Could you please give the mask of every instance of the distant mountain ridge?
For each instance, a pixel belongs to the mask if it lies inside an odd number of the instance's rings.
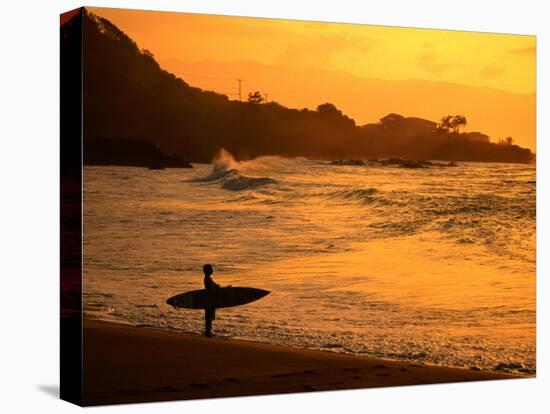
[[[161,62],[163,67],[187,79],[190,84],[208,90],[228,90],[235,85],[230,79],[243,78],[243,90],[259,90],[269,94],[268,98],[293,108],[314,108],[321,102],[328,100],[354,119],[358,125],[374,122],[391,112],[409,116],[415,116],[438,121],[446,113],[465,115],[468,119],[467,131],[483,131],[495,141],[506,136],[512,136],[518,145],[536,149],[536,95],[516,93],[489,87],[472,86],[448,82],[417,79],[399,80],[388,80],[357,76],[348,72],[319,69],[306,69],[296,70],[244,60],[233,62],[202,61],[196,62],[184,62],[177,59],[167,59]],[[295,93],[303,89],[308,93]]]
[[[192,87],[182,79],[162,69],[149,51],[139,49],[138,45],[109,21],[83,10],[61,26],[61,40],[67,46],[63,49],[69,53],[76,38],[83,37],[83,110],[84,152],[89,140],[108,137],[131,139],[145,138],[166,153],[177,154],[193,162],[210,162],[220,148],[225,148],[239,159],[248,159],[263,155],[300,156],[323,159],[397,157],[413,159],[430,159],[474,161],[528,162],[534,157],[530,150],[513,145],[500,145],[473,139],[464,134],[451,134],[434,127],[433,122],[417,118],[395,117],[361,127],[330,103],[319,102],[318,110],[290,109],[276,103],[260,104],[232,101],[223,95]]]

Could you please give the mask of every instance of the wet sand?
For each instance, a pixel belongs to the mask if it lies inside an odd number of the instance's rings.
[[[522,378],[517,375],[417,364],[338,354],[330,352],[314,351],[218,337],[209,339],[195,334],[174,333],[158,329],[127,326],[93,320],[84,320],[84,386],[83,405],[98,405],[137,402],[142,402],[304,392],[436,383]]]

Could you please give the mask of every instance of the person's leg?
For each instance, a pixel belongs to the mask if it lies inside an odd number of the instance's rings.
[[[211,333],[211,321],[208,308],[205,308],[205,336],[207,336],[208,337]]]
[[[212,308],[211,311],[210,315],[209,336],[212,336],[211,330],[212,328],[212,323],[214,319],[215,321],[215,308]]]
[[[207,337],[211,337],[212,335],[211,331],[212,325],[212,320],[211,318],[207,318],[206,325],[206,332],[205,334]]]
[[[212,309],[206,307],[205,312],[205,336],[209,337],[212,335],[211,334],[213,315]]]

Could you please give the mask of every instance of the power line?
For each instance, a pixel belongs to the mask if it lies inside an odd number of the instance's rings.
[[[236,79],[238,83],[238,88],[239,102],[243,101],[242,100],[241,91],[241,86],[243,79]]]
[[[174,74],[179,75],[185,77],[191,77],[207,79],[215,80],[228,81],[237,81],[238,85],[235,92],[224,92],[218,91],[218,93],[223,93],[227,95],[233,95],[238,96],[240,102],[242,102],[242,82],[245,80],[241,78],[230,78],[216,77],[200,75],[181,72],[173,71]],[[268,103],[268,93],[264,93],[264,103]]]
[[[230,93],[225,93],[228,95],[238,95],[240,103],[241,101],[242,103],[242,83],[244,79],[227,78],[207,76],[192,74],[181,72],[174,71],[173,73],[184,77],[191,77],[207,79],[215,80],[230,81],[237,81],[238,83],[238,92]]]

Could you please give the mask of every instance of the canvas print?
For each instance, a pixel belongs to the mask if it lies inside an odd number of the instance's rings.
[[[531,36],[85,7],[61,15],[61,398],[82,405],[95,405],[321,391],[467,381],[532,378],[536,375],[536,179],[535,156],[536,37]]]

